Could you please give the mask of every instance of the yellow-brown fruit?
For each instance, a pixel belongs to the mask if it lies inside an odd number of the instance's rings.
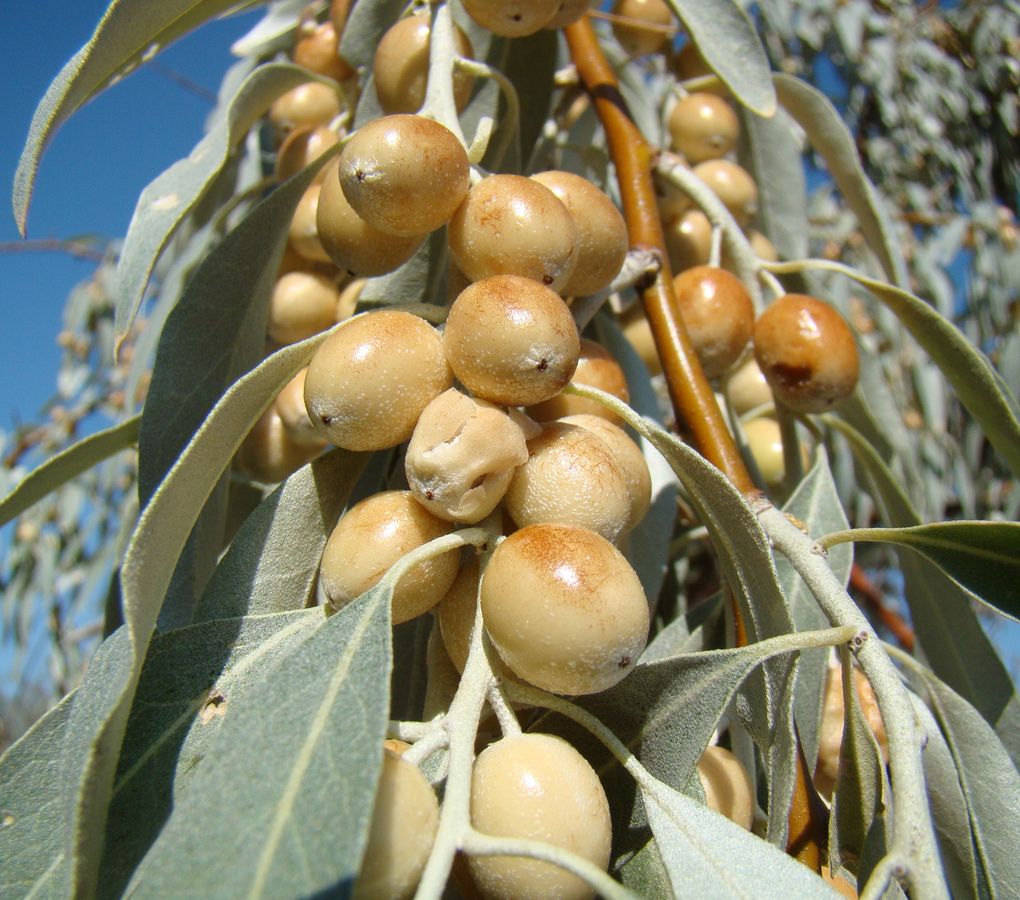
[[[624,51],[631,57],[638,57],[658,52],[664,47],[669,39],[669,33],[664,29],[673,24],[673,18],[669,6],[662,0],[615,0],[612,10],[615,15],[624,18],[634,20],[632,24],[614,21],[612,25],[613,32]]]
[[[652,376],[660,374],[663,370],[654,341],[650,326],[639,303],[635,305],[627,311],[623,319],[623,334],[641,359]]]
[[[278,181],[283,181],[291,177],[339,142],[339,137],[336,132],[325,126],[305,126],[291,132],[280,146],[277,155],[274,175]],[[324,175],[324,169],[320,169],[315,178],[315,183],[320,183]]]
[[[295,443],[287,434],[275,406],[271,406],[255,424],[238,449],[236,460],[239,469],[254,480],[267,483],[275,483],[283,480],[318,455],[320,448],[312,449]]]
[[[304,193],[296,206],[288,232],[289,243],[293,250],[303,258],[314,263],[330,263],[331,259],[320,240],[317,221],[319,201],[322,185],[314,182]]]
[[[339,44],[338,35],[332,22],[326,22],[313,27],[298,40],[294,49],[294,62],[316,73],[333,79],[338,82],[344,81],[355,74],[348,62],[339,55]]]
[[[304,400],[304,384],[307,371],[307,367],[299,372],[281,391],[274,404],[287,435],[294,443],[319,453],[328,444],[315,428],[308,416]]]
[[[706,161],[694,166],[693,172],[712,190],[742,228],[746,227],[757,212],[758,196],[757,185],[748,172],[736,163],[726,159],[716,159]]]
[[[608,350],[592,340],[581,338],[578,362],[570,383],[591,386],[612,394],[624,402],[629,402],[629,392],[625,375],[621,366]],[[528,415],[540,422],[549,421],[571,415],[583,413],[601,417],[616,423],[620,419],[606,407],[596,401],[590,400],[561,392],[548,400],[527,408]]]
[[[751,830],[756,803],[754,789],[747,771],[733,753],[723,747],[709,746],[697,764],[697,772],[709,807],[747,830]]]
[[[754,332],[755,357],[776,398],[794,410],[803,413],[821,413],[832,409],[855,390],[859,373],[859,357],[852,331],[839,313],[830,305],[807,295],[787,294],[773,302],[758,319]]]
[[[692,201],[688,194],[663,175],[657,174],[653,181],[657,206],[661,221],[666,225],[671,225],[691,208]],[[673,165],[689,170],[690,166],[681,157],[674,155]]]
[[[582,18],[588,11],[592,4],[592,0],[561,0],[558,11],[554,16],[544,27],[548,29],[557,29],[564,28]]]
[[[680,272],[674,279],[674,290],[682,319],[706,376],[713,379],[726,372],[740,356],[752,336],[754,328],[754,308],[749,294],[740,279],[725,270],[708,266],[700,266]]]
[[[740,416],[766,404],[772,404],[774,400],[771,390],[755,359],[751,357],[726,379],[726,393],[735,412]]]
[[[463,563],[454,583],[435,609],[436,618],[443,644],[450,659],[458,672],[462,673],[466,664],[470,648],[470,640],[476,614],[480,576],[478,557],[472,557]],[[513,678],[513,674],[494,652],[490,659],[494,674],[500,679]]]
[[[267,327],[267,333],[272,340],[281,345],[295,343],[327,329],[333,325],[338,293],[333,279],[317,273],[308,271],[294,271],[281,276],[275,284],[270,300]]]
[[[674,105],[669,115],[668,122],[672,148],[682,154],[692,166],[707,160],[722,158],[732,151],[736,145],[740,130],[739,120],[732,106],[725,100],[714,94],[706,92],[694,92],[678,100]]]
[[[497,35],[505,37],[521,37],[533,34],[543,28],[558,11],[560,0],[463,0],[464,9],[475,22]]]
[[[313,81],[301,84],[280,96],[271,106],[268,114],[270,122],[280,131],[287,132],[306,126],[315,127],[326,125],[342,111],[342,102],[337,89],[322,83]]]
[[[354,315],[360,295],[366,283],[366,279],[358,278],[349,282],[340,290],[335,309],[334,319],[338,323],[344,321]]]
[[[666,247],[673,271],[678,273],[694,267],[707,265],[711,258],[712,236],[713,229],[710,221],[699,208],[688,211],[665,228]]]

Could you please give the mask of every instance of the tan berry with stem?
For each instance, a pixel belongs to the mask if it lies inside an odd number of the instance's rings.
[[[577,854],[602,869],[608,868],[612,835],[608,799],[595,771],[567,741],[548,734],[528,733],[504,738],[488,746],[476,759],[471,778],[471,825],[486,835],[541,841]],[[501,856],[475,856],[468,859],[470,873],[485,900],[509,900],[526,897],[535,900],[587,900],[596,892],[578,877],[550,863],[523,857]]]
[[[312,127],[305,126],[290,133],[281,145],[277,153],[274,175],[278,181],[283,181],[296,174],[339,142],[339,134],[325,126]],[[316,183],[321,182],[325,169],[320,169],[315,179]]]
[[[417,113],[424,103],[429,73],[430,23],[428,14],[416,14],[401,19],[387,30],[377,46],[373,64],[373,84],[379,104],[385,114]],[[465,72],[457,70],[453,76],[453,90],[457,110],[461,111],[466,107],[472,91],[473,77]],[[454,33],[457,55],[467,59],[473,59],[473,49],[467,35],[455,25]]]
[[[463,0],[464,9],[475,22],[497,35],[505,37],[522,37],[533,34],[543,28],[553,17],[559,9],[560,0]]]
[[[335,87],[316,81],[311,81],[299,85],[283,94],[272,103],[268,114],[270,122],[280,131],[287,132],[306,126],[315,127],[326,125],[339,115],[343,107],[340,95]]]
[[[326,255],[340,270],[353,276],[368,277],[385,274],[394,270],[411,258],[424,241],[424,235],[397,236],[379,230],[368,223],[357,214],[345,197],[338,178],[338,160],[333,160],[327,165],[323,181],[316,220],[317,236]]]
[[[555,523],[575,525],[590,529],[613,542],[624,530],[631,518],[631,499],[627,480],[610,447],[593,431],[570,424],[551,422],[543,426],[542,434],[528,442],[529,459],[515,471],[504,498],[504,507],[519,527],[542,523]]]
[[[740,279],[723,269],[707,266],[699,266],[682,272],[674,277],[674,289],[680,313],[706,376],[712,378],[722,375],[737,361],[754,332],[754,308],[749,294]]]
[[[709,746],[704,752],[697,765],[697,772],[709,807],[747,830],[751,830],[756,805],[754,789],[746,769],[732,752],[720,746]]]
[[[773,302],[761,315],[755,325],[754,336],[755,357],[776,398],[797,412],[818,413],[828,411],[850,395],[856,387],[859,373],[859,355],[852,331],[839,313],[830,305],[807,295],[787,294]]]
[[[409,487],[422,505],[441,518],[457,522],[472,524],[484,518],[499,504],[517,467],[528,460],[527,437],[537,432],[539,428],[521,414],[469,396],[452,388],[432,400],[421,414],[407,449],[405,460],[405,471]]]
[[[409,438],[421,413],[431,400],[451,386],[452,375],[443,355],[442,340],[434,328],[422,319],[409,313],[395,310],[379,310],[354,317],[335,331],[321,344],[309,364],[305,385],[305,401],[309,416],[322,435],[333,444],[351,450],[376,450],[394,446]]]
[[[339,159],[339,181],[345,197],[358,215],[372,226],[389,234],[407,237],[431,232],[448,221],[466,195],[469,187],[469,163],[464,147],[453,133],[438,122],[418,116],[401,114],[382,117],[363,125],[344,146]]]
[[[338,82],[343,82],[355,74],[348,62],[339,55],[339,41],[338,34],[332,22],[325,22],[311,27],[304,31],[295,45],[293,57],[295,63],[316,73],[333,79]]]
[[[270,407],[255,424],[238,449],[236,460],[239,469],[254,480],[267,483],[279,483],[319,454],[320,448],[310,448],[294,442],[286,432],[281,418],[274,405]]]
[[[699,209],[690,209],[665,228],[666,247],[672,270],[679,273],[694,267],[707,265],[711,258],[713,227],[706,215]]]
[[[730,212],[741,228],[745,228],[757,212],[758,198],[758,190],[755,181],[745,169],[731,160],[717,159],[707,161],[694,166],[693,172],[708,186]]]
[[[625,403],[629,401],[629,392],[625,375],[619,363],[606,349],[596,342],[589,339],[581,338],[578,363],[570,383],[594,387],[612,394]],[[584,413],[602,417],[610,421],[619,422],[618,417],[606,407],[596,401],[561,392],[548,400],[528,408],[528,415],[538,421],[549,421],[570,415]]]
[[[725,100],[714,94],[706,92],[694,92],[678,100],[670,112],[667,123],[673,149],[682,154],[692,166],[708,160],[719,159],[730,153],[736,145],[740,130],[739,121],[733,107]]]
[[[318,452],[324,449],[327,443],[312,423],[308,415],[304,400],[304,386],[307,367],[299,372],[281,391],[274,402],[287,436],[296,444]]]
[[[574,271],[578,253],[576,224],[565,205],[545,186],[529,178],[515,175],[491,175],[472,187],[449,223],[448,238],[451,252],[458,267],[472,282],[496,275],[512,274],[532,279],[556,291],[562,291]]]
[[[461,293],[450,308],[443,335],[446,357],[458,380],[478,397],[507,406],[530,405],[552,397],[569,381],[577,365],[581,345],[576,326],[567,306],[555,292],[530,279],[511,275],[500,275],[475,282]]]
[[[432,540],[453,532],[452,524],[434,516],[418,503],[409,491],[388,491],[376,494],[354,505],[343,515],[327,541],[320,566],[320,586],[331,606],[340,609],[377,584],[395,563],[408,553]],[[395,587],[392,600],[393,623],[398,624],[413,619],[435,606],[453,584],[459,565],[459,550],[452,550],[419,563],[401,577]]]
[[[289,244],[298,255],[312,263],[331,263],[331,259],[319,237],[318,218],[318,210],[322,184],[314,183],[308,187],[296,206],[288,231]]]
[[[631,670],[646,645],[650,611],[639,579],[621,552],[602,536],[582,527],[554,524],[531,525],[516,531],[497,547],[482,578],[481,605],[486,631],[500,656],[519,677],[545,690],[570,695],[597,693],[621,681]]]
[[[573,218],[577,231],[578,254],[574,272],[562,289],[562,293],[569,296],[586,296],[607,288],[620,271],[626,257],[629,243],[626,225],[622,215],[609,196],[587,179],[572,173],[558,170],[552,170],[533,174],[532,179],[549,188],[565,205]]]
[[[358,900],[407,900],[413,895],[429,857],[439,822],[438,800],[429,782],[418,768],[389,747],[384,747],[382,766],[373,806],[372,818],[360,872],[352,894]]]
[[[333,326],[338,293],[336,286],[332,278],[310,271],[294,271],[281,276],[276,283],[270,298],[267,332],[272,340],[282,345],[298,342]]]
[[[638,57],[658,52],[667,44],[670,36],[666,28],[673,24],[672,12],[667,4],[661,0],[617,0],[612,8],[614,15],[634,21],[630,23],[614,21],[612,25],[613,32],[621,46],[630,57]]]

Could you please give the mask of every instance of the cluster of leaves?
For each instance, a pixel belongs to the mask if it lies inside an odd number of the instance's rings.
[[[80,683],[0,763],[2,894],[73,893],[310,894],[345,884],[358,873],[386,729],[417,719],[443,695],[442,672],[427,664],[428,618],[390,628],[390,579],[332,618],[311,605],[321,548],[344,505],[390,483],[393,459],[332,451],[269,492],[230,476],[230,458],[277,391],[308,361],[321,336],[263,357],[266,310],[293,210],[319,165],[267,190],[258,122],[272,100],[310,75],[270,58],[290,43],[301,3],[279,0],[245,39],[200,146],[143,191],[106,297],[106,349],[133,347],[118,426],[87,439],[25,479],[0,504],[7,519],[47,492],[62,505],[79,472],[117,486],[86,501],[126,542],[102,541],[117,588],[109,632]],[[985,357],[932,306],[903,290],[923,253],[912,248],[907,266],[892,218],[861,167],[854,140],[825,96],[789,74],[772,75],[750,23],[731,0],[677,0],[670,5],[719,77],[746,106],[744,159],[762,189],[760,222],[786,260],[803,260],[824,241],[830,261],[778,263],[771,270],[869,320],[862,390],[844,409],[813,424],[819,439],[812,466],[792,487],[784,508],[818,538],[878,519],[889,528],[866,537],[901,545],[905,597],[925,657],[894,652],[903,683],[875,635],[856,650],[875,684],[894,746],[891,781],[854,703],[830,823],[828,856],[860,879],[890,880],[887,860],[906,867],[917,891],[947,883],[961,896],[993,896],[1020,880],[1013,811],[1020,800],[1020,711],[1016,691],[971,607],[974,596],[1016,618],[1016,530],[986,522],[902,530],[959,509],[975,517],[1005,512],[1006,490],[976,489],[980,461],[1003,484],[1020,470],[1020,427],[1015,399]],[[823,888],[776,848],[786,846],[798,750],[814,765],[827,649],[868,626],[843,593],[853,556],[833,539],[824,587],[796,547],[774,557],[787,538],[696,453],[662,430],[655,387],[608,315],[593,326],[627,371],[640,433],[657,477],[654,509],[630,545],[649,597],[660,597],[658,631],[639,667],[617,687],[575,705],[534,691],[521,698],[549,710],[534,726],[563,733],[603,766],[615,820],[614,873],[642,896],[727,893],[742,881],[777,896],[807,896]],[[566,124],[569,95],[553,78],[566,59],[553,32],[511,41],[471,33],[477,54],[504,74],[521,104],[505,103],[492,81],[477,92],[460,125],[471,136],[487,116],[498,122],[485,163],[517,171],[556,165],[600,179],[610,163],[593,110]],[[15,191],[16,212],[23,221],[41,148],[57,126],[88,98],[167,43],[233,5],[220,0],[119,1],[54,83],[33,124]],[[721,725],[761,789],[763,842],[703,809],[693,767]],[[751,644],[735,649],[722,593],[688,613],[680,602],[700,541],[672,542],[677,494],[710,539],[716,563],[744,618]],[[363,301],[433,301],[443,277],[441,242],[430,242],[407,266],[366,286]],[[655,142],[671,82],[659,63],[627,63],[617,51],[622,90],[642,131]],[[405,5],[393,0],[360,0],[340,48],[349,63],[367,72],[380,33]],[[809,199],[801,165],[800,138],[822,159],[834,187]],[[137,437],[137,501],[110,467]],[[377,116],[370,85],[363,87],[352,125]],[[138,382],[152,370],[141,419],[132,419]],[[929,485],[952,470],[960,501]],[[948,381],[967,415],[937,404]],[[776,44],[780,8],[764,24],[766,47]],[[445,750],[440,744],[425,768],[439,779]],[[143,307],[145,327],[132,345],[126,339]],[[912,428],[904,412],[919,409],[924,425]],[[824,46],[790,30],[799,48]],[[809,229],[809,211],[834,213]]]

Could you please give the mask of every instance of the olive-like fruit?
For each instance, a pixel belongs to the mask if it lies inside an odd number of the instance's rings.
[[[452,385],[452,374],[444,358],[442,340],[434,328],[422,319],[407,312],[383,309],[356,316],[340,327],[321,344],[309,364],[305,385],[305,401],[309,417],[326,439],[337,446],[352,450],[375,450],[395,446],[410,438],[421,413],[429,402]]]
[[[692,166],[707,160],[722,158],[732,151],[736,145],[740,130],[739,121],[733,107],[725,100],[712,93],[704,92],[694,92],[680,99],[675,103],[668,117],[668,126],[672,148],[682,154]]]
[[[322,184],[313,182],[305,191],[294,210],[288,233],[290,247],[303,258],[311,262],[318,264],[331,262],[331,258],[319,238],[318,213]]]
[[[486,747],[475,760],[471,783],[471,823],[480,833],[501,837],[537,840],[571,851],[603,869],[608,867],[612,835],[608,800],[596,773],[585,759],[565,740],[548,734],[528,733],[504,738]],[[594,890],[576,876],[549,863],[523,857],[483,856],[468,858],[470,873],[485,900],[509,900],[527,897],[536,900],[584,900],[594,896]]]
[[[678,273],[694,267],[707,265],[711,257],[713,227],[706,215],[699,209],[690,209],[665,228],[665,240],[672,270]]]
[[[555,524],[542,524],[525,527],[513,533],[497,547],[482,578],[481,603],[484,625],[495,649],[517,676],[545,690],[570,695],[595,693],[615,685],[630,672],[647,643],[649,608],[639,578],[621,552],[606,539],[587,528]]]
[[[772,392],[756,360],[752,357],[729,375],[726,380],[725,391],[734,410],[739,417],[757,408],[774,402]]]
[[[308,415],[304,400],[304,384],[307,371],[307,367],[299,372],[281,391],[276,398],[275,406],[287,435],[294,443],[314,451],[322,451],[327,443],[315,428]]]
[[[407,237],[431,232],[448,221],[466,195],[469,187],[469,161],[464,147],[450,130],[433,120],[414,115],[397,114],[376,119],[364,125],[351,137],[340,154],[338,174],[343,194],[357,214],[370,225],[389,234]]]
[[[281,345],[296,343],[333,326],[338,292],[332,279],[324,275],[308,271],[294,271],[281,276],[276,283],[270,298],[267,332],[271,339]]]
[[[783,484],[785,476],[785,464],[781,431],[779,424],[774,418],[766,416],[753,419],[743,424],[744,435],[753,460],[766,485],[771,488],[775,488]]]
[[[700,266],[680,272],[674,279],[674,288],[677,302],[682,319],[706,376],[713,379],[726,372],[740,356],[752,336],[754,328],[754,307],[749,294],[740,279],[723,269],[707,266]]]
[[[277,155],[274,174],[278,181],[283,181],[291,177],[339,142],[339,136],[335,131],[324,126],[313,127],[305,126],[291,132],[280,146]],[[324,175],[325,169],[320,169],[315,178],[315,183],[320,183]]]
[[[559,10],[560,0],[463,0],[464,9],[476,23],[497,35],[505,37],[521,37],[533,34],[543,28]]]
[[[536,281],[512,275],[500,275],[477,281],[461,292],[449,310],[443,337],[446,356],[455,375],[473,394],[494,403],[511,406],[534,404],[552,397],[568,383],[576,368],[580,350],[580,341],[575,323],[567,306],[557,294]]]
[[[360,872],[353,893],[356,900],[407,900],[413,895],[429,857],[439,822],[438,802],[434,791],[421,771],[389,747],[385,747],[379,781],[373,806],[372,818]]]
[[[409,491],[389,491],[376,494],[354,505],[340,519],[326,543],[320,566],[320,585],[329,603],[335,608],[342,608],[379,582],[391,567],[409,552],[434,539],[453,532],[452,524],[434,516],[421,506]],[[453,550],[419,563],[401,577],[395,587],[392,599],[392,615],[394,625],[410,620],[434,607],[442,598],[453,583],[459,567],[459,551]]]
[[[366,283],[366,279],[358,278],[350,281],[341,288],[336,303],[334,317],[336,323],[344,321],[354,315],[362,291]]]
[[[799,413],[820,413],[830,410],[851,394],[856,386],[859,374],[859,355],[852,331],[840,314],[830,305],[807,295],[787,294],[773,302],[761,315],[755,325],[754,334],[755,358],[776,398]]]
[[[318,455],[322,447],[310,448],[294,442],[288,435],[275,405],[270,407],[255,424],[238,449],[236,460],[239,469],[255,480],[267,483],[275,483],[283,480]]]
[[[619,363],[606,349],[594,341],[582,338],[577,366],[569,383],[591,386],[610,393],[626,403],[630,398],[625,374]],[[588,414],[602,417],[612,422],[619,422],[617,415],[600,403],[573,395],[560,393],[550,399],[528,408],[528,415],[538,421],[549,421],[576,414]]]
[[[622,320],[622,330],[625,337],[639,356],[652,376],[661,374],[662,367],[651,329],[640,304],[635,304],[632,308],[626,311]]]
[[[327,22],[313,26],[301,36],[295,45],[293,57],[295,63],[317,73],[341,83],[356,73],[346,60],[339,55],[339,41],[338,34],[332,22]]]
[[[711,746],[706,749],[698,763],[697,772],[709,807],[747,830],[751,830],[756,803],[754,789],[746,769],[732,752],[720,746]]]
[[[666,45],[669,36],[664,27],[672,24],[673,20],[672,13],[668,5],[662,0],[616,0],[612,9],[614,14],[622,18],[634,20],[632,24],[614,21],[612,27],[613,32],[621,46],[630,57],[638,57],[658,52]],[[654,26],[649,28],[643,25]]]
[[[270,122],[279,130],[285,133],[304,126],[316,127],[326,125],[342,111],[342,102],[337,89],[323,83],[313,81],[301,84],[280,96],[270,107],[268,115]]]
[[[758,190],[755,181],[745,169],[736,163],[726,159],[712,159],[694,166],[693,172],[712,190],[742,228],[746,227],[757,212]]]

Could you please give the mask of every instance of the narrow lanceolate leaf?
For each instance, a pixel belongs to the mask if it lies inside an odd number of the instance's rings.
[[[864,287],[893,312],[923,349],[929,354],[951,386],[955,395],[979,424],[986,436],[1015,474],[1020,475],[1020,407],[1008,387],[982,352],[976,348],[954,324],[945,318],[932,306],[912,294],[863,275],[851,267],[825,261],[811,261],[807,266],[841,273]],[[775,271],[783,271],[785,264],[770,266]],[[798,263],[792,267],[798,270],[806,265]]]
[[[877,192],[862,168],[853,136],[830,101],[817,89],[792,76],[778,74],[773,77],[780,104],[805,131],[812,147],[824,158],[829,172],[845,201],[857,218],[870,248],[877,256],[888,279],[896,284],[905,285],[909,283],[905,264],[891,224],[881,205]]]
[[[370,455],[337,449],[305,466],[291,476],[256,508],[239,530],[204,591],[193,617],[195,622],[239,616],[280,612],[304,608],[314,586],[324,546]]]
[[[107,87],[129,74],[168,45],[210,19],[248,4],[237,0],[161,0],[157,4],[145,0],[113,0],[88,43],[69,60],[50,86],[35,112],[15,177],[13,197],[14,214],[20,230],[25,233],[27,215],[40,158],[47,144],[61,124],[86,102]]]
[[[81,474],[135,443],[138,437],[140,417],[134,416],[119,424],[91,435],[68,448],[41,465],[27,476],[5,497],[0,500],[0,526],[4,525],[37,502]]]
[[[66,865],[64,850],[64,811],[60,794],[63,739],[74,694],[70,694],[44,716],[0,758],[0,860],[0,897],[58,896],[62,894]]]
[[[383,584],[330,618],[317,632],[283,657],[226,717],[201,766],[175,805],[169,820],[136,874],[127,893],[142,897],[260,897],[349,895],[366,841],[387,723],[391,657],[389,612],[393,583]],[[181,884],[182,865],[188,870],[187,885]]]
[[[666,0],[708,64],[742,104],[759,115],[771,116],[776,110],[776,96],[766,55],[752,24],[738,4],[732,0],[719,0],[708,5],[701,0]]]
[[[957,583],[991,608],[1015,620],[1020,620],[1020,523],[985,521],[955,521],[926,524],[905,528],[871,528],[844,532],[847,540],[891,543],[907,547],[927,558]]]
[[[279,95],[309,79],[307,70],[288,64],[269,64],[257,68],[243,83],[223,116],[187,157],[175,163],[145,188],[138,199],[118,262],[115,319],[117,336],[126,334],[136,315],[155,264],[174,233],[222,171],[235,147]]]
[[[317,630],[326,619],[322,608],[270,615],[254,616],[205,623],[157,636],[150,645],[129,720],[114,786],[100,878],[102,896],[120,897],[133,872],[159,834],[171,812],[175,797],[181,796],[209,754],[209,748],[227,720],[243,707],[246,693],[263,678],[270,678],[272,667]]]

